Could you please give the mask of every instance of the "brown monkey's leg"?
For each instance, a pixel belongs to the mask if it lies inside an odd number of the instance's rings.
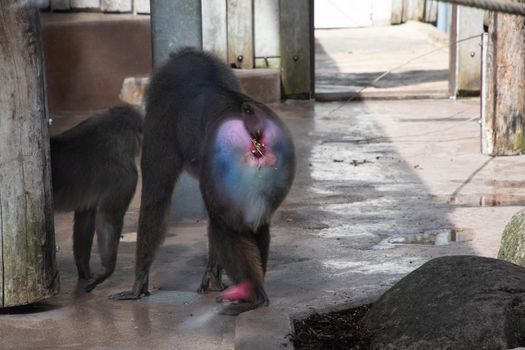
[[[225,300],[241,301],[240,303],[224,305],[218,310],[220,314],[235,315],[256,308],[262,305],[267,305],[269,301],[263,287],[263,280],[264,276],[259,249],[250,232],[234,232],[218,225],[210,220],[210,241],[214,248],[219,264],[224,267],[230,278],[235,285],[216,299],[219,303]],[[240,293],[242,297],[236,298]],[[230,296],[236,296],[231,299]]]
[[[118,246],[123,224],[123,213],[114,213],[100,212],[97,215],[97,239],[100,257],[101,257],[102,269],[91,279],[89,284],[84,288],[88,293],[113,273],[116,265]]]
[[[73,243],[74,256],[78,272],[79,279],[87,279],[91,278],[90,266],[89,265],[93,238],[95,230],[95,223],[96,209],[90,209],[84,211],[76,210],[74,216]]]
[[[99,252],[101,258],[102,268],[84,289],[89,292],[113,273],[115,268],[117,259],[118,247],[123,226],[124,216],[135,192],[138,175],[135,171],[127,176],[122,176],[118,186],[113,187],[111,192],[107,193],[100,201],[97,211],[96,219],[97,237]]]

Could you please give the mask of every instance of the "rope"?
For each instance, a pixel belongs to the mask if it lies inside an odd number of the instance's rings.
[[[420,55],[410,59],[399,65],[384,72],[374,79],[369,82],[364,86],[357,91],[356,94],[351,96],[345,100],[338,106],[329,111],[325,116],[325,117],[330,115],[343,107],[348,103],[354,100],[365,90],[371,87],[386,76],[399,69],[416,60],[423,58],[443,49],[459,43],[477,38],[480,38],[481,34],[482,33],[472,36],[460,39],[452,43],[442,46]]]
[[[482,9],[504,13],[525,16],[525,4],[514,1],[504,0],[440,0],[438,1],[449,3],[470,7],[480,8]]]

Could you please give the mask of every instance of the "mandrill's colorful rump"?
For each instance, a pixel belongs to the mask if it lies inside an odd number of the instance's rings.
[[[263,223],[268,222],[271,215],[284,198],[293,178],[294,164],[289,164],[290,160],[294,161],[294,147],[288,131],[282,122],[272,115],[260,110],[254,110],[249,117],[245,115],[228,117],[222,120],[212,141],[213,163],[211,170],[216,183],[214,187],[219,191],[218,196],[233,205],[231,209],[238,212],[242,219],[243,224],[255,230]],[[283,164],[286,159],[288,164]]]

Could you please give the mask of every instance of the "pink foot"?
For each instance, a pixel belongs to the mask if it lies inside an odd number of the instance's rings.
[[[247,281],[243,281],[238,284],[233,286],[220,294],[217,298],[217,302],[221,302],[226,300],[234,302],[245,302],[253,300],[253,285]]]

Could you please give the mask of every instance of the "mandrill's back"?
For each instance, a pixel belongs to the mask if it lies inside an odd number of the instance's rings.
[[[201,155],[199,151],[202,147],[208,124],[220,115],[223,110],[235,107],[224,103],[224,94],[240,91],[240,85],[232,70],[215,57],[207,53],[190,48],[183,48],[172,54],[168,60],[154,72],[146,96],[146,116],[144,125],[145,141],[145,151],[149,152],[150,142],[156,142],[160,138],[167,138],[173,143],[178,155],[190,170],[195,174],[200,162]]]

